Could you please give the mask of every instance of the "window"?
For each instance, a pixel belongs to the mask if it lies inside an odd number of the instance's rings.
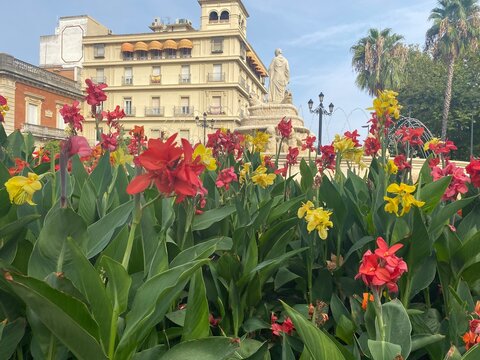
[[[132,85],[133,83],[133,71],[131,67],[126,67],[124,70],[123,86],[124,85]]]
[[[146,51],[136,51],[136,59],[139,60],[147,60],[148,58],[148,52]]]
[[[181,49],[180,50],[180,56],[183,58],[189,58],[191,57],[191,53],[192,49],[188,48],[183,48]]]
[[[211,41],[211,52],[214,53],[223,53],[223,38],[222,38],[216,37],[218,38],[213,38]]]
[[[155,112],[156,109],[159,113],[160,105],[160,98],[158,97],[152,97],[152,108]]]
[[[211,76],[211,81],[221,81],[225,80],[222,78],[224,77],[222,71],[222,64],[214,64],[213,67],[213,72]]]
[[[226,11],[222,11],[220,17],[220,21],[223,22],[227,22],[229,19],[229,12],[225,10]]]
[[[104,58],[105,56],[105,44],[95,44],[94,47],[94,57],[97,58]]]
[[[221,100],[221,96],[213,96],[210,108],[210,114],[220,114],[222,113]]]
[[[101,84],[106,82],[105,79],[104,73],[104,69],[102,68],[97,68],[96,71],[96,77],[95,81],[97,84]]]
[[[181,102],[180,100],[181,108],[181,114],[187,115],[190,114],[189,97],[181,97]]]
[[[161,74],[161,70],[160,66],[153,66],[152,69],[152,75],[155,76],[159,76]]]
[[[161,55],[161,51],[159,50],[151,50],[151,58],[157,60],[162,58]]]
[[[167,49],[166,52],[166,58],[171,59],[175,59],[177,55],[177,50],[173,49]]]
[[[133,58],[133,52],[124,52],[122,53],[123,57],[124,58],[122,59],[126,61],[133,60],[134,56]]]
[[[216,11],[212,11],[209,15],[209,22],[218,22],[219,17],[217,12]]]
[[[150,78],[151,82],[151,84],[160,84],[161,82],[161,70],[160,66],[153,66],[152,69],[152,74]]]
[[[39,123],[39,106],[35,104],[29,103],[28,102],[27,111],[27,123],[32,124],[38,125]]]
[[[124,100],[124,111],[127,116],[131,116],[134,115],[133,111],[132,102],[132,98],[130,97],[125,97]]]
[[[191,81],[190,69],[190,65],[182,65],[181,68],[180,83],[190,83]]]
[[[240,51],[240,57],[244,60],[246,60],[246,47],[245,43],[241,42]]]
[[[57,105],[56,110],[56,127],[59,129],[65,129],[65,123],[63,118],[61,114],[60,115],[60,110],[62,107],[61,105]]]

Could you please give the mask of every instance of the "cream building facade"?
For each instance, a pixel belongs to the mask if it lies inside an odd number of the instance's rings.
[[[195,142],[204,140],[204,131],[210,133],[221,127],[233,129],[239,127],[246,116],[250,97],[262,99],[268,94],[265,85],[267,70],[247,40],[246,33],[248,13],[241,0],[198,0],[201,10],[200,29],[194,29],[188,19],[178,19],[172,23],[166,23],[157,18],[150,25],[151,33],[116,35],[112,34],[88,36],[83,37],[82,83],[88,78],[97,83],[106,83],[107,100],[102,107],[106,110],[112,110],[119,104],[128,116],[121,121],[126,131],[137,125],[143,125],[147,136],[155,138],[178,132],[183,137]],[[84,128],[84,134],[91,142],[95,141],[94,121],[90,119]],[[84,114],[90,113],[89,105],[84,103]]]

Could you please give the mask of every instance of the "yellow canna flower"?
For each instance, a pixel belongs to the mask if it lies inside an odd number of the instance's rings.
[[[9,179],[5,184],[6,189],[9,195],[10,202],[17,205],[21,205],[27,203],[31,205],[36,205],[32,200],[34,193],[42,188],[41,182],[39,180],[40,178],[37,174],[28,172],[28,177],[20,176],[15,176]]]
[[[314,208],[314,204],[310,201],[307,201],[307,203],[302,203],[302,206],[299,208],[297,214],[299,219],[305,217],[305,213],[306,214]]]
[[[389,175],[393,174],[397,174],[398,170],[398,168],[392,159],[388,160],[386,168],[387,168],[386,170]]]
[[[370,110],[374,110],[377,114],[379,116],[387,115],[392,116],[396,119],[398,119],[400,115],[400,110],[402,107],[398,102],[396,98],[399,93],[389,90],[380,91],[379,89],[378,93],[377,98],[374,99],[373,103],[373,107],[367,109]]]
[[[433,138],[424,144],[424,151],[426,151],[430,150],[430,145],[437,145],[441,143],[442,142],[441,139],[434,137]]]
[[[349,138],[345,136],[341,136],[338,134],[336,134],[334,139],[333,144],[335,151],[342,153],[342,154],[347,151],[355,148],[355,143]]]
[[[246,162],[248,163],[243,164],[241,171],[240,169],[239,179],[239,183],[242,184],[246,181],[247,176],[249,173],[251,164],[250,162]]]
[[[389,198],[391,197],[384,196],[384,200],[388,202],[387,203],[384,208],[386,212],[391,213],[393,213],[399,216],[399,197]]]
[[[392,198],[385,196],[384,199],[387,203],[385,206],[385,211],[391,213],[395,213],[397,217],[401,217],[410,211],[412,206],[421,207],[426,203],[418,200],[411,194],[416,190],[416,185],[409,185],[402,183],[399,184],[393,183],[387,187],[387,192],[397,194],[396,198]],[[399,205],[403,208],[399,214]]]
[[[213,171],[217,169],[217,166],[215,158],[213,157],[212,150],[211,148],[207,148],[202,144],[201,143],[196,146],[192,155],[192,160],[194,160],[198,157],[200,157],[200,162],[205,165],[205,166],[208,170]]]
[[[355,147],[351,149],[347,149],[343,154],[343,158],[346,160],[351,161],[361,166],[362,167],[367,166],[363,163],[362,158],[364,153],[364,149],[361,147]]]
[[[114,164],[117,165],[123,166],[128,163],[130,163],[129,164],[133,162],[133,155],[127,154],[125,152],[123,148],[119,147],[118,146],[117,150],[111,153],[111,160],[112,158]]]
[[[265,189],[267,187],[273,184],[275,180],[276,176],[275,174],[266,174],[267,170],[265,166],[260,165],[255,171],[253,176],[252,177],[252,182],[257,185]]]
[[[254,146],[256,151],[260,152],[264,152],[268,143],[270,138],[269,134],[264,132],[258,131],[256,133],[254,138],[252,138],[251,142]]]
[[[333,212],[325,210],[321,207],[314,209],[310,210],[305,217],[305,219],[307,222],[307,229],[309,233],[316,229],[320,237],[323,241],[327,238],[328,234],[328,228],[332,228],[334,224],[330,221],[330,217]]]

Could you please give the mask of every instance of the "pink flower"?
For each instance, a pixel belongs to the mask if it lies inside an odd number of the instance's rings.
[[[280,121],[277,126],[277,128],[283,139],[289,138],[292,133],[293,128],[292,127],[292,121],[291,119],[287,121],[285,117],[283,117]]]
[[[237,176],[235,172],[234,171],[234,167],[230,167],[225,169],[224,169],[218,174],[217,179],[215,183],[218,188],[225,187],[226,190],[229,190],[230,184],[231,182],[236,181],[237,181]]]
[[[92,150],[86,138],[82,136],[71,136],[67,141],[67,146],[69,146],[69,157],[71,157],[76,154],[80,155],[79,156],[79,157],[83,157],[90,156],[92,152]]]
[[[434,180],[436,181],[446,176],[452,176],[451,181],[442,198],[442,200],[446,201],[450,200],[452,201],[456,200],[459,194],[464,194],[468,192],[468,188],[466,184],[470,183],[470,179],[464,172],[464,168],[457,167],[455,163],[447,161],[447,166],[443,169],[437,166],[433,167],[431,174]]]
[[[0,96],[0,106],[2,106],[7,105],[7,101],[6,98],[1,95]]]
[[[94,84],[90,79],[86,79],[85,81],[87,85],[87,90],[86,88],[87,93],[86,100],[88,104],[92,106],[96,106],[107,99],[107,97],[103,89],[107,87],[109,85],[103,84]]]
[[[79,101],[74,101],[72,105],[65,104],[59,111],[62,116],[64,120],[65,124],[69,124],[72,128],[76,130],[83,131],[83,127],[82,124],[85,118],[80,114]]]
[[[101,145],[103,149],[111,151],[115,151],[118,145],[118,143],[117,139],[119,135],[118,133],[111,133],[107,135],[102,133],[101,136],[102,140]]]

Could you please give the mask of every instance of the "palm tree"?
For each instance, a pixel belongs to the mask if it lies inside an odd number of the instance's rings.
[[[376,95],[378,90],[389,89],[395,89],[399,86],[400,80],[400,75],[406,61],[408,49],[400,42],[404,37],[392,32],[389,28],[381,30],[371,28],[367,36],[360,39],[351,49],[353,54],[352,61],[352,65],[357,74],[356,83],[359,88],[367,91],[371,96]]]
[[[431,12],[429,19],[433,21],[433,26],[426,32],[426,49],[431,52],[435,59],[440,59],[446,62],[448,67],[447,76],[447,84],[445,89],[441,136],[445,141],[447,130],[448,118],[452,94],[452,86],[454,71],[455,61],[464,54],[477,48],[480,38],[480,8],[478,4],[478,0],[438,0],[439,7],[434,8]]]

